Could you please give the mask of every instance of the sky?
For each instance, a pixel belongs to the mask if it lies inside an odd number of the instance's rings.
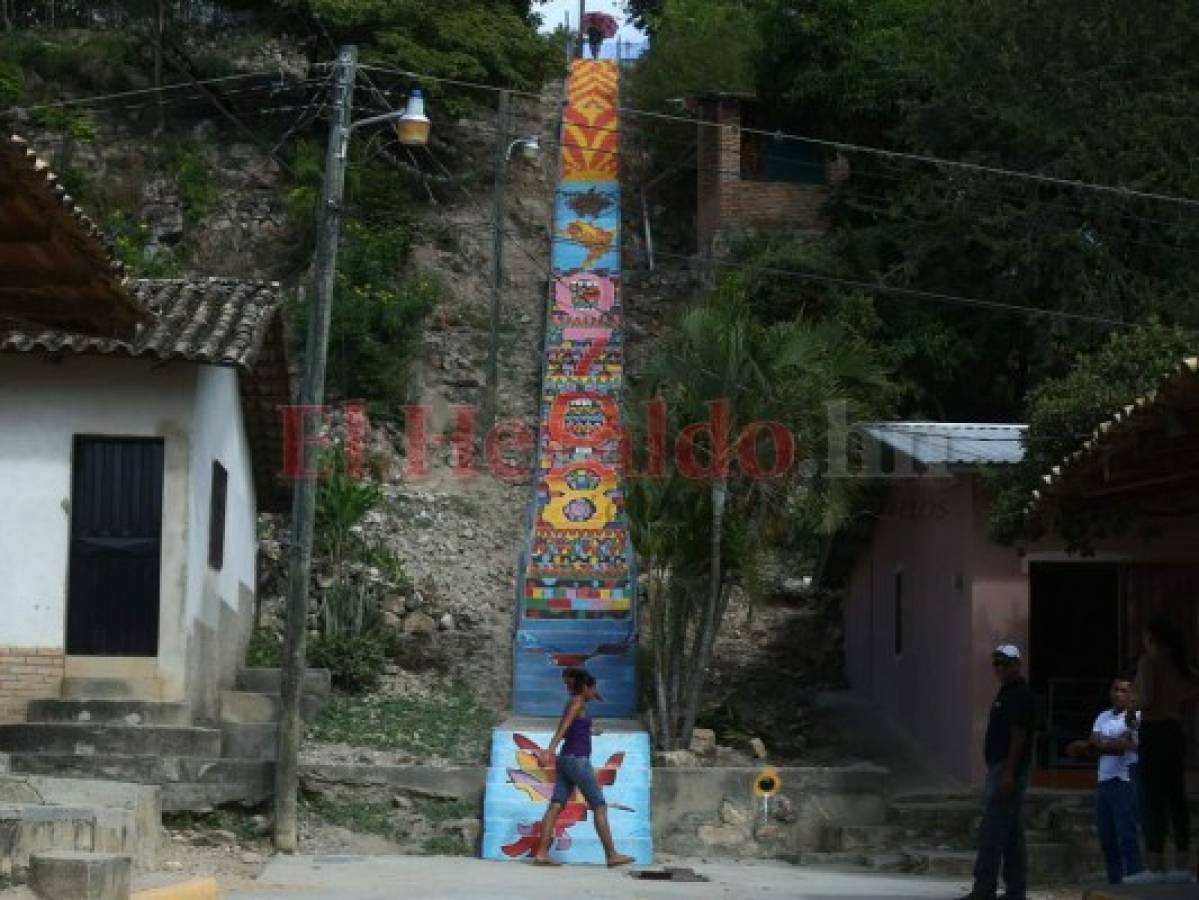
[[[563,11],[569,11],[572,27],[577,27],[579,0],[550,0],[539,6],[534,4],[534,11],[539,12],[543,18],[542,30],[551,31],[563,22]],[[640,40],[642,36],[632,25],[624,25],[625,13],[622,0],[586,0],[586,11],[602,11],[613,15],[622,25],[621,36],[628,40]]]

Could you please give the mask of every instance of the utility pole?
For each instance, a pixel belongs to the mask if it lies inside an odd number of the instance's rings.
[[[274,842],[279,852],[296,852],[297,846],[298,751],[302,735],[301,702],[305,670],[305,647],[319,457],[314,438],[320,419],[312,413],[323,404],[333,288],[344,192],[344,180],[358,48],[352,45],[339,48],[332,101],[332,120],[328,141],[316,246],[314,295],[309,317],[304,372],[300,401],[302,409],[303,469],[294,480],[288,576],[288,592],[274,804]]]
[[[579,29],[578,52],[578,58],[582,59],[584,56],[584,41],[585,37],[583,24],[585,12],[585,0],[579,0]]]
[[[485,436],[494,424],[498,409],[498,350],[503,269],[504,221],[505,197],[509,143],[511,91],[501,89],[499,96],[497,135],[494,164],[492,285],[490,307],[489,328],[490,332],[485,374],[485,392],[482,427]]]

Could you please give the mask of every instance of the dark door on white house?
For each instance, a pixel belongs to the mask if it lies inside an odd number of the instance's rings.
[[[133,439],[78,436],[74,445],[67,625],[67,652],[72,655],[157,656],[158,647],[159,603],[163,478],[163,441],[155,439]]]

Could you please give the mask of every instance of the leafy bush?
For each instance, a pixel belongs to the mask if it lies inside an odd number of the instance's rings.
[[[0,60],[0,106],[7,106],[17,103],[21,98],[25,87],[23,72],[16,64]]]
[[[135,275],[150,278],[166,278],[175,275],[178,270],[178,263],[170,252],[161,248],[153,255],[146,254],[150,241],[150,231],[146,223],[132,219],[128,214],[118,211],[109,216],[105,229],[110,238],[114,255]]]
[[[316,740],[384,750],[395,750],[421,756],[436,755],[457,764],[476,764],[486,762],[492,727],[499,721],[494,713],[479,704],[468,688],[459,685],[429,699],[333,695],[323,707],[319,718],[311,727],[309,737]]]
[[[260,628],[253,632],[247,646],[245,657],[247,667],[256,668],[261,667],[272,668],[282,666],[283,649],[280,639],[272,632]]]
[[[195,145],[185,141],[166,141],[158,147],[157,163],[177,186],[186,219],[193,224],[201,219],[208,213],[215,195],[215,187],[211,171]]]
[[[372,691],[378,687],[387,661],[381,636],[374,634],[354,634],[343,633],[322,636],[309,643],[307,658],[312,666],[330,669],[332,683],[334,687],[347,693],[363,693]]]

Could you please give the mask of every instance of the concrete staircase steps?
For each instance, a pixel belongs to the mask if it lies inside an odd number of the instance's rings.
[[[602,865],[607,861],[602,847],[589,820],[578,825],[571,829],[570,846],[568,850],[561,850],[551,847],[550,857],[562,861],[567,861],[571,864],[587,864]],[[648,837],[638,837],[620,836],[614,832],[613,837],[619,851],[637,859],[639,865],[644,858],[652,861],[652,840]],[[484,859],[497,859],[504,855],[501,846],[503,842],[497,835],[483,835],[482,854]]]
[[[33,854],[47,851],[78,850],[137,855],[139,832],[136,812],[129,809],[101,808],[84,805],[49,805],[38,803],[2,803],[0,807],[0,877],[11,877],[14,870],[28,867]]]
[[[247,668],[239,671],[237,678],[237,688],[241,691],[278,695],[281,687],[281,670],[277,668]],[[326,669],[308,669],[305,673],[303,688],[303,693],[326,697],[331,691],[331,673]]]
[[[976,855],[975,850],[930,850],[917,848],[899,850],[907,859],[906,871],[916,873],[955,878],[968,878],[972,876]],[[1030,873],[1036,873],[1037,883],[1072,881],[1076,876],[1075,861],[1070,847],[1064,844],[1031,842],[1027,844]]]
[[[120,854],[73,851],[39,852],[32,857],[30,869],[30,883],[37,895],[44,900],[128,900],[130,895],[131,861],[129,856]]]
[[[73,753],[79,755],[122,753],[134,748],[145,754],[168,756],[216,756],[220,754],[221,732],[215,729],[174,725],[133,725],[81,722],[39,722],[35,723],[0,725],[0,747],[9,752],[24,752]]]
[[[281,705],[280,695],[267,693],[238,690],[240,691],[225,691],[221,693],[219,718],[222,723],[278,723]],[[313,692],[307,692],[301,695],[301,714],[303,719],[308,722],[314,721],[319,714],[324,695]]]
[[[61,695],[64,699],[113,699],[159,701],[163,699],[161,682],[156,678],[140,678],[67,677],[62,680]]]
[[[40,699],[29,702],[27,717],[28,723],[61,723],[68,722],[136,725],[171,725],[186,726],[192,724],[191,710],[187,703],[116,699]]]

